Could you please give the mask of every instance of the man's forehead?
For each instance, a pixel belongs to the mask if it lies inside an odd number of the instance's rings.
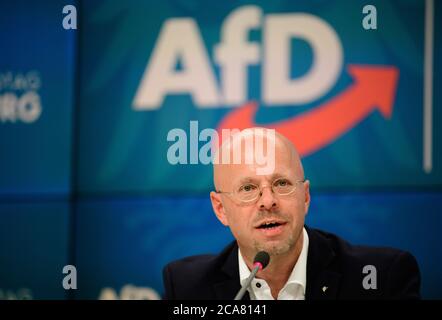
[[[303,169],[298,155],[292,143],[285,137],[269,129],[261,130],[264,128],[251,128],[233,135],[228,140],[223,142],[215,158],[218,161],[214,162],[214,180],[216,186],[221,184],[225,186],[239,180],[252,179],[262,181],[266,179],[270,180],[274,178],[278,175],[289,177],[292,179],[303,179]],[[272,163],[272,167],[263,174],[262,171],[257,174],[259,168],[269,163]],[[257,159],[262,154],[267,163],[260,163]],[[269,140],[271,148],[273,146],[273,152],[268,152]],[[257,146],[262,148],[256,148],[256,141],[264,143]],[[247,141],[251,147],[251,149],[247,149]],[[234,152],[240,150],[239,154]]]
[[[234,182],[250,180],[271,180],[280,177],[284,177],[293,179],[297,177],[297,173],[298,171],[294,162],[287,159],[278,159],[274,168],[265,174],[259,174],[257,170],[258,165],[254,164],[246,165],[248,164],[219,164],[218,167],[221,167],[219,173],[226,178],[227,182]]]

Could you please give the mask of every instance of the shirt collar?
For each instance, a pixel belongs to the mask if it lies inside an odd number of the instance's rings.
[[[303,243],[301,252],[295,265],[289,277],[287,282],[284,287],[290,284],[297,284],[301,286],[305,296],[307,281],[306,272],[307,274],[307,256],[309,244],[309,240],[308,235],[304,227],[303,229]],[[246,264],[238,246],[238,259],[239,265],[240,283],[242,287],[250,275],[250,271]]]

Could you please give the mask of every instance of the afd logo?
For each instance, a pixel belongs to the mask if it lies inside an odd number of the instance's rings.
[[[196,21],[190,18],[175,18],[165,21],[161,30],[133,102],[134,110],[153,110],[161,107],[166,95],[173,94],[189,94],[198,108],[235,107],[221,122],[218,129],[244,128],[263,125],[255,123],[254,117],[258,106],[256,102],[250,102],[248,97],[247,68],[251,65],[261,65],[261,100],[268,106],[305,104],[314,101],[327,93],[336,82],[343,69],[343,50],[339,37],[331,26],[319,17],[305,13],[263,14],[259,6],[241,6],[226,17],[221,28],[221,41],[213,49],[214,60],[220,69],[220,84],[216,79]],[[322,105],[292,119],[264,125],[280,132],[289,137],[297,147],[301,155],[307,155],[319,149],[353,127],[377,107],[386,119],[391,116],[399,70],[392,66],[346,65],[346,69],[354,79],[354,83],[336,96]],[[303,75],[297,78],[291,78],[289,72],[291,64],[291,41],[295,38],[300,38],[309,44],[313,53],[313,63],[309,70]],[[248,37],[251,30],[262,28],[262,44],[250,41]],[[174,69],[178,61],[183,65],[180,70]]]

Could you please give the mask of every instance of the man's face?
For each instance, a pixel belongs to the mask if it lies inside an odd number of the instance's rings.
[[[263,249],[272,255],[285,254],[294,248],[302,231],[310,200],[309,191],[309,181],[301,182],[304,178],[299,160],[281,143],[277,143],[275,153],[275,171],[269,175],[258,175],[254,164],[227,165],[223,168],[220,182],[221,190],[231,192],[248,186],[252,184],[260,187],[262,194],[256,201],[249,203],[240,202],[233,194],[220,194],[212,193],[211,196],[215,211],[218,203],[218,211],[217,216],[224,225],[229,226],[241,249],[246,254],[252,256]],[[279,195],[273,192],[271,186],[276,181],[282,184],[290,183],[296,186],[295,191],[288,195]],[[269,227],[265,225],[273,223],[274,227]]]

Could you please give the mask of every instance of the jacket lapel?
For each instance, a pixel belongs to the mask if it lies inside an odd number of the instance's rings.
[[[309,238],[309,247],[307,261],[307,281],[306,300],[332,300],[337,298],[341,278],[341,274],[336,270],[336,266],[334,264],[335,253],[329,242],[326,238],[316,231],[306,227]]]
[[[229,246],[225,253],[226,257],[225,261],[221,268],[222,272],[223,272],[222,279],[214,284],[213,286],[215,293],[217,299],[226,300],[233,300],[235,296],[241,288],[240,282],[238,260],[238,247],[236,241],[232,244],[234,245]],[[242,300],[250,300],[248,292],[247,291]]]

